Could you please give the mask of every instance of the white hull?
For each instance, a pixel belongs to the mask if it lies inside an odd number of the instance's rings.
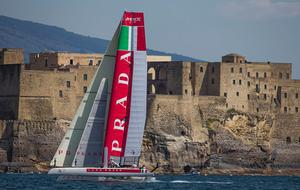
[[[91,176],[73,175],[62,175],[57,178],[58,181],[87,181],[104,182],[116,182],[114,181],[121,182],[125,181],[128,182],[148,182],[155,181],[155,177],[151,176],[143,177],[105,177]]]
[[[60,175],[58,179],[59,180],[71,180],[92,181],[122,181],[126,180],[139,182],[150,181],[154,179],[154,174],[149,172],[145,169],[131,168],[88,168],[84,167],[80,168],[75,167],[71,168],[54,168],[49,171],[48,174],[56,175]]]

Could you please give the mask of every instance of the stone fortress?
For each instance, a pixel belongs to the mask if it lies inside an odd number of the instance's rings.
[[[300,117],[299,108],[300,80],[293,80],[291,76],[292,70],[292,65],[288,63],[256,62],[248,62],[245,57],[235,54],[229,54],[222,57],[222,62],[196,62],[172,61],[170,56],[148,56],[148,116],[143,148],[144,153],[141,159],[149,165],[164,164],[163,171],[179,172],[183,166],[203,167],[209,165],[226,166],[230,164],[244,166],[255,164],[268,163],[270,159],[274,165],[300,167]],[[103,58],[103,54],[85,54],[62,52],[43,52],[30,54],[29,64],[24,64],[23,49],[0,49],[0,162],[49,162],[57,147],[64,133],[92,79],[97,67]],[[178,146],[183,151],[181,155],[178,154]],[[232,148],[239,145],[244,148]]]
[[[291,80],[292,65],[288,63],[254,62],[248,62],[244,57],[237,54],[229,54],[222,57],[222,61],[210,63],[206,62],[161,62],[157,63],[151,62],[148,65],[149,70],[148,75],[148,92],[156,94],[181,95],[188,96],[216,96],[225,97],[226,101],[226,108],[232,108],[246,112],[268,113],[277,112],[291,114],[295,114],[299,113],[299,108],[300,80]]]

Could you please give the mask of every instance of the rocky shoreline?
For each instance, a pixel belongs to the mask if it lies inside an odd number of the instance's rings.
[[[289,143],[281,139],[289,130],[299,134],[298,128],[283,127],[285,122],[300,122],[297,118],[283,117],[272,114],[258,115],[240,112],[233,109],[227,110],[218,108],[225,103],[220,99],[207,99],[203,105],[198,99],[188,100],[165,97],[148,99],[148,110],[147,123],[144,136],[140,163],[144,163],[150,171],[158,166],[154,173],[165,174],[177,174],[198,172],[202,175],[300,175],[300,143],[293,142]],[[49,168],[49,163],[53,156],[71,121],[61,120],[34,121],[30,120],[0,120],[1,137],[0,142],[0,163],[24,163],[32,165],[8,170],[14,172],[47,172]],[[1,172],[8,171],[3,164],[0,168]]]

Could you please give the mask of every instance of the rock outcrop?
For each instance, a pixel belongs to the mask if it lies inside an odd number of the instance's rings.
[[[224,108],[224,99],[217,97],[186,98],[182,96],[156,96],[148,96],[148,112],[146,129],[144,135],[141,162],[151,170],[157,168],[155,171],[159,173],[178,173],[196,171],[223,173],[230,173],[229,171],[240,173],[251,173],[262,170],[300,168],[300,145],[296,135],[300,132],[298,125],[300,121],[291,115],[266,114],[262,115],[245,113],[232,109],[228,110]],[[50,161],[71,121],[63,120],[40,121],[26,120],[18,121],[6,120],[0,122],[1,137],[0,142],[0,162],[9,162],[28,163],[27,167],[22,167],[22,171],[46,171]],[[285,127],[285,123],[289,123],[291,127]],[[288,136],[292,131],[295,136]]]

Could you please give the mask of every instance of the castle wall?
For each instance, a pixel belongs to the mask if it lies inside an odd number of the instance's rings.
[[[276,115],[274,126],[270,134],[271,139],[270,142],[270,147],[274,150],[271,155],[274,160],[274,165],[277,167],[300,167],[300,156],[299,158],[300,150],[300,117],[298,117],[293,114],[285,113],[287,114],[280,114]]]
[[[183,87],[182,86],[182,78],[183,76],[182,69],[177,69],[183,67],[182,62],[149,62],[148,65],[148,92],[156,91],[155,92],[155,94],[164,94],[177,95],[181,95]]]
[[[68,71],[48,71],[28,70],[24,70],[21,75],[20,90],[19,119],[38,120],[47,120],[57,118],[67,119],[70,120],[73,116],[82,99],[86,89],[91,81],[96,70],[96,66],[83,66],[79,69],[75,69]]]
[[[39,70],[47,70],[60,67],[63,66],[74,65],[83,65],[87,66],[88,65],[92,66],[95,65],[99,65],[103,57],[103,54],[86,54],[78,53],[58,52],[45,52],[41,53],[31,53],[30,56],[30,69]]]
[[[12,161],[12,154],[13,148],[12,150],[13,138],[12,140],[13,134],[13,121],[11,120],[5,120],[7,121],[0,120],[0,163],[4,162],[8,162]]]
[[[280,88],[281,89],[279,95],[280,103],[281,105],[280,112],[284,114],[300,114],[300,80],[287,80],[283,81],[280,81],[278,85]]]
[[[19,96],[20,82],[20,74],[22,66],[23,65],[17,64],[12,64],[8,65],[0,65],[0,84],[1,82],[0,89],[0,119],[17,119],[18,117]]]
[[[23,49],[19,48],[1,48],[0,51],[0,65],[9,64],[23,64],[24,62],[24,56]]]
[[[277,108],[279,105],[277,94],[278,90],[278,83],[281,81],[289,80],[291,72],[291,64],[282,64],[260,63],[248,63],[250,62],[238,64],[234,63],[221,63],[221,81],[220,94],[227,97],[228,108],[234,108],[242,111],[259,112],[269,112]]]

